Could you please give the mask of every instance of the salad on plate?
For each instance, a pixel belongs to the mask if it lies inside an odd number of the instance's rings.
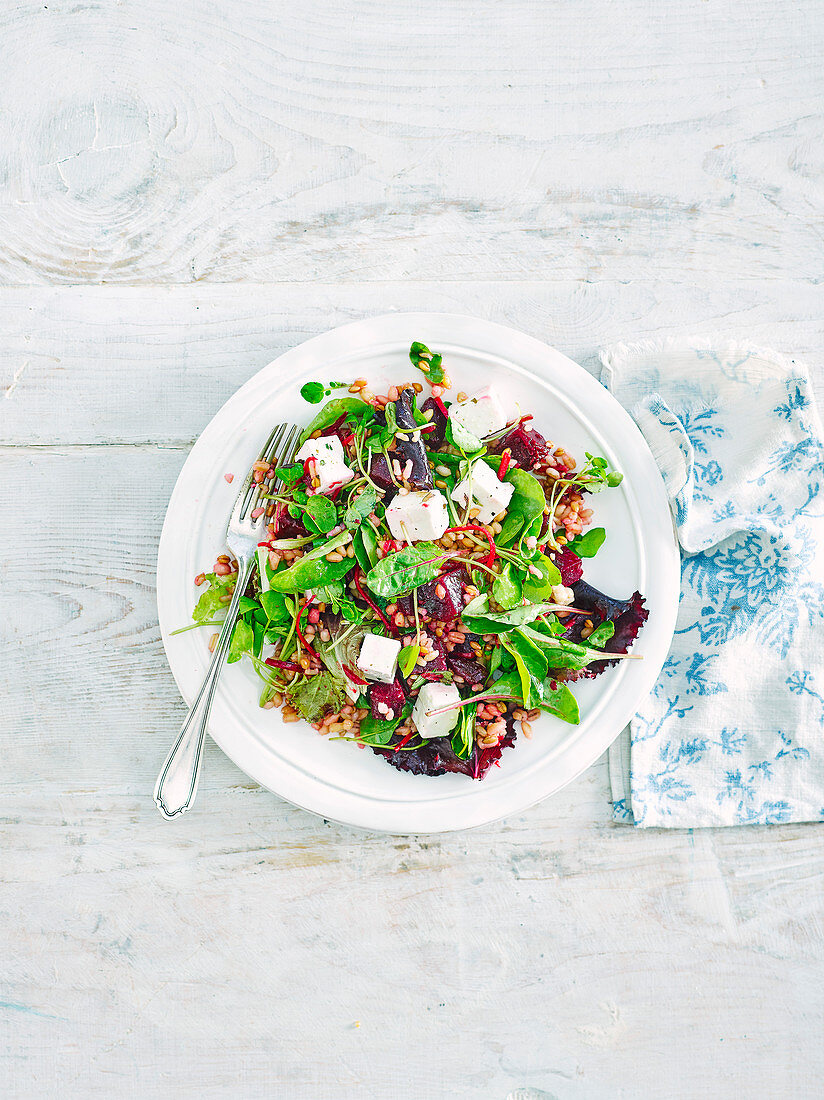
[[[227,661],[245,660],[262,679],[260,707],[280,710],[284,722],[308,721],[320,734],[370,748],[398,770],[431,776],[457,772],[480,781],[520,734],[532,737],[531,723],[543,713],[577,725],[576,680],[595,677],[624,658],[649,614],[639,591],[620,599],[605,594],[584,581],[584,564],[609,542],[606,529],[592,526],[591,496],[619,485],[623,477],[601,457],[586,453],[581,462],[539,431],[528,412],[509,418],[494,387],[454,395],[442,357],[416,341],[409,352],[419,378],[392,386],[386,395],[375,395],[364,380],[305,384],[300,393],[311,405],[325,402],[303,432],[292,462],[278,469],[258,462],[252,475],[265,488],[267,539],[258,546],[258,567],[242,597]],[[194,580],[201,591],[193,612],[194,626],[220,626],[237,581],[237,565],[226,552]]]

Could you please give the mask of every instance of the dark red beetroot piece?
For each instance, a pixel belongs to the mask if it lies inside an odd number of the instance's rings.
[[[416,441],[409,437],[398,435],[395,440],[395,448],[389,452],[391,459],[397,459],[402,471],[410,459],[412,463],[412,468],[408,479],[413,488],[420,490],[431,489],[434,485],[433,478],[422,439]],[[390,503],[398,489],[392,479],[387,461],[383,454],[377,453],[372,456],[369,473],[372,480],[385,491],[384,503]],[[414,391],[408,388],[401,391],[399,397],[394,403],[396,421],[399,427],[415,429],[419,426],[415,420],[412,410]],[[385,424],[385,415],[377,412],[375,419],[379,424]]]
[[[437,655],[423,666],[417,666],[415,671],[421,675],[425,680],[433,680],[440,679],[447,670],[447,664],[444,652],[438,639],[431,639],[434,650]]]
[[[494,444],[494,451],[499,454],[508,448],[512,457],[522,469],[531,470],[536,462],[541,461],[546,458],[548,450],[545,438],[536,429],[530,429],[526,424],[520,424]]]
[[[453,750],[450,738],[436,739],[424,742],[421,747],[409,750],[394,751],[391,747],[386,749],[374,748],[374,752],[385,757],[391,765],[402,771],[418,775],[439,776],[449,772],[463,774],[482,781],[492,765],[500,759],[503,749],[513,746],[516,736],[512,719],[507,719],[507,731],[498,746],[482,749],[476,746],[467,759],[460,759]]]
[[[463,611],[463,596],[466,586],[470,583],[468,574],[464,566],[457,566],[443,572],[435,580],[421,585],[417,590],[417,600],[419,616],[422,622],[433,620],[448,623],[454,621]],[[411,594],[398,599],[397,604],[399,610],[406,616],[414,616],[413,598]],[[436,590],[439,584],[446,593],[442,598],[437,595]]]
[[[308,533],[304,525],[300,519],[290,516],[285,505],[279,513],[276,529],[276,538],[280,539],[285,538],[301,538],[306,537]]]
[[[399,434],[396,438],[395,452],[402,469],[410,459],[412,463],[412,469],[408,479],[413,488],[419,490],[432,489],[434,484],[422,437],[417,440]],[[394,403],[396,420],[399,427],[414,429],[419,427],[412,412],[415,395],[411,388],[405,388],[400,393],[398,398]]]
[[[431,409],[433,413],[430,423],[435,426],[435,430],[426,434],[426,441],[430,450],[441,446],[445,441],[446,426],[448,418],[448,410],[440,398],[430,397],[420,407],[423,414]]]
[[[390,503],[396,494],[397,490],[395,485],[391,477],[387,461],[382,453],[375,453],[372,458],[369,470],[371,479],[382,489],[385,491],[384,503]]]
[[[449,668],[457,677],[461,677],[467,685],[483,684],[486,677],[486,671],[482,664],[478,661],[475,653],[467,641],[454,647],[446,656],[446,662]]]
[[[396,718],[401,712],[406,700],[404,688],[400,680],[397,676],[392,684],[374,683],[367,689],[371,708],[372,717],[379,720],[385,720],[387,715],[378,711],[377,704],[381,703],[393,711]]]
[[[582,559],[571,549],[565,548],[562,552],[554,554],[554,561],[561,574],[561,583],[567,587],[571,587],[581,580],[583,569]]]

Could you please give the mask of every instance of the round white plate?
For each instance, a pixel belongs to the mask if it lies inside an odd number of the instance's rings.
[[[666,656],[675,623],[679,584],[679,559],[664,487],[651,454],[631,418],[595,379],[563,354],[520,332],[476,318],[446,314],[394,314],[348,324],[303,343],[261,370],[222,407],[193,447],[175,486],[162,532],[158,563],[158,608],[164,646],[181,694],[190,703],[198,689],[208,663],[209,628],[170,635],[189,622],[197,592],[192,579],[224,550],[225,528],[238,486],[274,422],[307,423],[317,410],[303,401],[298,391],[305,380],[339,381],[366,376],[374,393],[385,393],[392,384],[418,377],[407,356],[410,343],[418,339],[443,355],[456,392],[494,384],[511,412],[533,413],[535,428],[582,460],[585,451],[602,455],[625,475],[621,486],[593,497],[594,523],[607,529],[607,540],[597,557],[585,563],[585,579],[611,595],[626,598],[639,589],[651,613],[632,651],[645,659],[625,662],[574,688],[581,706],[581,724],[575,728],[547,715],[533,723],[533,740],[520,737],[482,782],[452,774],[434,778],[401,773],[367,749],[322,737],[306,723],[283,724],[277,710],[261,710],[257,704],[260,682],[246,660],[223,668],[208,731],[225,753],[252,778],[294,804],[338,822],[396,833],[429,833],[477,826],[522,810],[562,788],[596,760],[625,725],[654,683]],[[234,473],[233,486],[223,476]]]

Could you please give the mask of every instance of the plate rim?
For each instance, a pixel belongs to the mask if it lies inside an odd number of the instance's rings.
[[[624,718],[601,723],[610,733],[589,729],[586,752],[578,745],[576,763],[561,770],[561,779],[549,788],[512,798],[523,784],[528,784],[535,767],[507,790],[507,805],[488,811],[482,783],[461,794],[393,805],[389,800],[366,803],[361,793],[337,790],[342,806],[326,809],[296,793],[272,786],[271,777],[263,777],[240,745],[209,727],[210,736],[233,762],[261,786],[294,805],[326,819],[357,828],[400,835],[426,835],[477,827],[523,811],[563,789],[596,761],[620,733],[659,674],[674,632],[680,584],[680,557],[663,481],[645,439],[631,417],[594,375],[549,344],[512,327],[467,314],[416,311],[375,315],[334,327],[289,348],[254,374],[219,407],[198,437],[179,472],[167,506],[158,549],[157,566],[157,604],[162,639],[169,667],[184,700],[189,701],[170,647],[170,624],[165,619],[167,576],[174,553],[170,548],[184,485],[195,464],[205,455],[213,436],[221,432],[221,423],[288,364],[314,355],[323,357],[327,345],[338,345],[338,353],[348,348],[352,354],[375,353],[383,343],[397,349],[403,327],[423,331],[435,326],[455,329],[451,337],[433,339],[441,346],[454,345],[467,352],[507,358],[514,366],[518,361],[518,345],[548,359],[547,373],[543,376],[530,367],[518,366],[525,377],[544,385],[558,385],[548,365],[569,369],[577,396],[571,407],[589,422],[587,391],[595,402],[604,402],[618,425],[612,433],[626,437],[633,465],[645,466],[653,485],[644,484],[645,492],[658,496],[660,506],[655,563],[661,588],[656,612],[657,634],[665,633],[656,658],[645,657],[646,687],[633,693],[633,705],[619,708]],[[459,821],[441,810],[457,800],[465,812]],[[490,352],[487,346],[495,340],[508,346],[506,351]],[[329,791],[326,781],[310,776],[308,782]],[[427,817],[412,824],[402,819],[423,814]],[[467,326],[472,326],[472,342],[464,342]],[[367,812],[370,805],[383,819]],[[644,547],[645,539],[639,535],[639,546]]]

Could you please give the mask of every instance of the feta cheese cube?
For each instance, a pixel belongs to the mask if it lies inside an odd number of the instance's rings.
[[[368,633],[364,637],[357,663],[358,667],[368,679],[388,684],[394,682],[401,645],[399,641],[379,635]]]
[[[307,440],[297,453],[296,458],[300,462],[313,458],[313,470],[320,483],[315,492],[324,493],[335,487],[347,484],[355,474],[346,464],[342,444],[336,434]]]
[[[491,387],[485,387],[462,403],[453,405],[449,411],[449,416],[457,421],[477,438],[481,439],[505,427],[507,423],[507,417],[501,402],[495,390]]]
[[[412,712],[412,718],[422,739],[433,739],[447,736],[457,723],[459,718],[459,710],[455,709],[439,715],[432,715],[427,713],[442,707],[452,705],[460,701],[460,694],[454,685],[435,682],[427,682],[421,688]]]
[[[575,596],[573,589],[560,584],[552,587],[552,598],[555,603],[561,605],[568,606],[573,604]]]
[[[473,498],[480,509],[476,520],[483,524],[489,523],[507,507],[514,491],[514,485],[499,480],[496,474],[482,459],[473,464],[470,474],[462,479],[451,493],[452,498],[464,507],[468,504],[470,489]]]
[[[439,540],[449,526],[449,516],[446,500],[442,494],[436,490],[409,492],[406,496],[398,494],[386,508],[385,517],[393,538],[404,541]]]

